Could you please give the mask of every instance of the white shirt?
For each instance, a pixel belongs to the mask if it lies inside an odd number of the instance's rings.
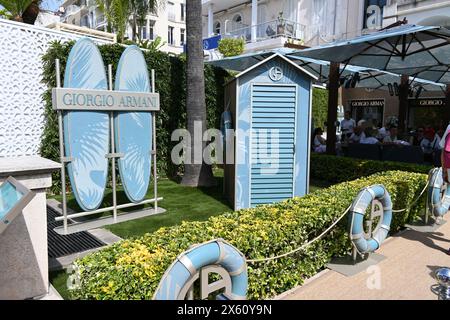
[[[353,133],[354,126],[355,128],[356,126],[356,122],[352,119],[350,119],[348,120],[345,119],[341,121],[341,129],[343,133]]]
[[[355,133],[352,134],[350,138],[351,141],[357,143],[366,138],[366,136],[364,132],[363,131],[360,135],[356,135]]]
[[[426,138],[423,138],[420,144],[420,145],[422,149],[425,154],[431,154],[433,151],[441,149],[440,148],[440,139],[438,135],[436,134],[433,140],[431,141]]]
[[[318,147],[322,145],[322,144],[317,136],[315,136],[313,145],[315,146],[313,147]]]
[[[368,138],[361,139],[360,142],[362,144],[378,144],[379,142],[379,140],[377,138],[373,137],[366,137]]]

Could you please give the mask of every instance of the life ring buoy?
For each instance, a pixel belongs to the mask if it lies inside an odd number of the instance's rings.
[[[450,186],[444,183],[442,171],[442,168],[436,168],[431,171],[430,176],[430,181],[428,191],[428,198],[429,204],[435,217],[442,217],[449,211],[450,205]],[[445,193],[442,196],[442,192],[445,187]]]
[[[169,267],[163,276],[155,293],[153,299],[156,300],[179,300],[185,298],[180,296],[181,291],[190,280],[199,272],[201,268],[212,265],[219,265],[227,271],[231,279],[231,296],[227,298],[235,300],[245,300],[247,292],[248,282],[247,266],[245,257],[238,249],[221,239],[219,239],[195,246],[177,257],[173,264]]]
[[[351,228],[351,239],[353,244],[360,253],[368,253],[373,252],[378,249],[386,238],[389,232],[392,219],[392,202],[389,194],[383,185],[375,185],[361,190],[352,205],[350,210],[352,219]],[[374,199],[380,201],[383,207],[383,213],[381,217],[381,221],[378,228],[374,230],[372,238],[366,239],[363,225],[365,212]]]

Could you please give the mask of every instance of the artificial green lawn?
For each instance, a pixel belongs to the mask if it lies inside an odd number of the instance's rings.
[[[166,227],[175,225],[185,221],[200,221],[207,220],[210,216],[217,215],[232,210],[224,198],[222,193],[223,177],[223,170],[215,170],[215,178],[217,182],[217,187],[209,188],[197,188],[185,187],[174,181],[164,178],[159,179],[158,184],[158,196],[165,198],[157,204],[168,211],[162,214],[125,222],[114,225],[106,226],[106,228],[120,237],[125,238],[140,236],[146,233],[151,233],[157,230],[161,227]],[[77,212],[81,211],[72,194],[68,194],[68,206]],[[112,206],[112,191],[108,189],[105,195],[105,199],[101,207]],[[118,204],[127,203],[129,202],[123,190],[119,189],[117,193],[117,198]],[[129,208],[122,211],[133,211],[153,206],[153,203],[148,205]],[[153,188],[150,187],[147,198],[153,198]],[[61,196],[56,197],[61,202]],[[110,215],[113,213],[110,212],[103,215]]]

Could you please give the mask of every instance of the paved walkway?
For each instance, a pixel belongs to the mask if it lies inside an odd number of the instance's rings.
[[[450,256],[445,253],[450,248],[450,222],[447,222],[434,232],[425,233],[409,230],[387,240],[378,252],[387,258],[379,263],[376,268],[373,267],[352,277],[346,277],[336,272],[327,269],[312,279],[308,280],[303,286],[294,289],[278,297],[279,299],[294,300],[301,300],[305,299],[316,300],[342,299],[351,300],[369,300],[374,299],[397,300],[415,299],[420,300],[436,300],[437,296],[431,291],[431,287],[435,285],[434,271],[441,267],[450,267]]]

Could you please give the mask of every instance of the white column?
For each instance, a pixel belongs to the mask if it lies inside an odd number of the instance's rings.
[[[209,37],[213,36],[214,32],[213,23],[213,5],[211,2],[208,6],[208,37]]]
[[[252,28],[251,33],[251,40],[252,42],[256,42],[257,38],[257,32],[258,14],[258,0],[252,0],[252,4],[251,23]]]

